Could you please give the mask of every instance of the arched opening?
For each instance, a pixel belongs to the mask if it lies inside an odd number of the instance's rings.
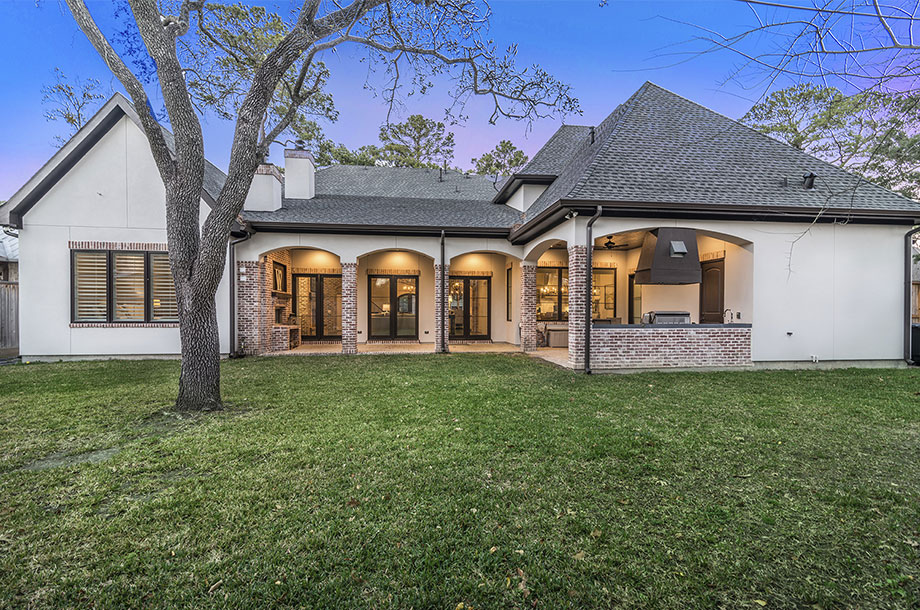
[[[680,261],[685,255],[688,267],[699,271],[690,281],[684,277],[656,274],[650,279],[648,271],[649,261],[654,265],[669,264],[667,260],[656,259],[654,249],[659,227],[648,227],[613,233],[603,233],[595,238],[593,246],[592,319],[595,324],[645,324],[683,322],[690,324],[715,324],[750,323],[753,318],[753,243],[742,238],[706,230],[682,229],[681,244],[689,251],[668,251],[671,262]],[[685,236],[690,236],[694,242],[684,245]]]
[[[520,260],[516,257],[499,251],[480,250],[454,255],[449,261],[446,315],[449,342],[454,345],[477,343],[509,344],[507,348],[520,344],[520,307],[521,273]]]
[[[365,253],[357,258],[357,335],[359,343],[410,343],[435,344],[435,276],[434,259],[426,254],[411,249],[383,249]]]
[[[291,298],[293,322],[298,326],[302,343],[339,343],[342,338],[343,286],[341,261],[339,256],[324,250],[309,248],[290,249],[291,279]]]

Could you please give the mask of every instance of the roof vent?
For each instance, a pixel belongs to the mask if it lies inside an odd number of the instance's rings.
[[[816,174],[812,172],[808,172],[803,176],[803,180],[804,188],[808,190],[814,189],[815,185]]]
[[[590,143],[593,144],[595,143],[595,128],[596,127],[592,126],[589,129],[590,139]]]
[[[670,243],[669,256],[672,258],[682,258],[686,256],[688,252],[687,246],[684,241],[678,240],[671,240]]]

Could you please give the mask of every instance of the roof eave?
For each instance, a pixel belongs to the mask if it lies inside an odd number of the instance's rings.
[[[315,233],[371,235],[418,236],[440,236],[442,231],[451,236],[476,237],[508,237],[511,228],[499,227],[482,227],[434,226],[376,225],[348,224],[299,223],[288,222],[248,220],[247,225],[257,231],[270,232]]]
[[[773,206],[758,208],[740,205],[696,204],[649,202],[574,200],[557,200],[539,214],[510,233],[509,240],[516,245],[528,242],[561,223],[569,212],[592,213],[601,205],[603,216],[612,217],[669,218],[695,220],[735,220],[765,222],[812,222],[821,223],[845,221],[856,224],[920,225],[920,211],[913,213],[903,210],[832,209],[819,207]]]
[[[520,186],[524,184],[551,184],[558,176],[551,174],[530,174],[518,173],[512,175],[510,179],[506,182],[493,198],[492,202],[498,204],[504,204],[516,190]]]

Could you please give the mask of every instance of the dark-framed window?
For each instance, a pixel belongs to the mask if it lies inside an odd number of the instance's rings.
[[[536,288],[537,292],[536,307],[536,321],[564,321],[568,319],[568,268],[562,267],[538,267],[536,271]]]
[[[71,255],[71,322],[125,323],[174,322],[178,321],[178,309],[175,294],[175,290],[167,253],[159,252],[108,250],[72,250]]]
[[[612,322],[616,317],[616,304],[617,292],[616,288],[617,274],[615,268],[600,268],[594,267],[592,274],[592,320],[599,321]]]
[[[277,261],[273,261],[272,291],[288,292],[287,283],[287,266]]]
[[[537,308],[536,321],[568,321],[568,267],[538,267],[536,272]],[[592,269],[592,320],[608,320],[616,317],[616,268],[596,268]]]
[[[506,269],[506,318],[508,322],[512,321],[512,268],[510,267]]]

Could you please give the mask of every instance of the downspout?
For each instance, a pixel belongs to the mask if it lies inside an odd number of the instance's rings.
[[[438,322],[440,326],[440,344],[437,349],[441,353],[449,353],[449,348],[446,334],[448,331],[448,304],[447,300],[448,296],[447,287],[448,286],[447,275],[445,271],[445,250],[446,232],[442,229],[440,239],[440,254],[441,276],[441,285],[439,288],[441,292],[442,305],[441,318]]]
[[[601,216],[602,210],[602,206],[597,206],[595,214],[588,221],[586,227],[586,280],[585,303],[584,356],[584,374],[592,374],[590,361],[591,353],[592,286],[593,280],[593,226],[597,219]]]
[[[236,309],[236,303],[237,281],[238,271],[236,267],[236,256],[235,249],[236,245],[248,240],[252,237],[252,233],[244,228],[244,237],[229,242],[230,278],[230,302],[229,306],[230,312],[230,351],[229,356],[233,357],[237,352],[236,319],[237,314]]]
[[[904,354],[903,354],[905,362],[910,365],[915,363],[912,358],[912,320],[911,316],[912,284],[912,272],[913,260],[912,243],[914,235],[920,233],[920,227],[916,227],[905,234],[905,261],[904,284]]]

